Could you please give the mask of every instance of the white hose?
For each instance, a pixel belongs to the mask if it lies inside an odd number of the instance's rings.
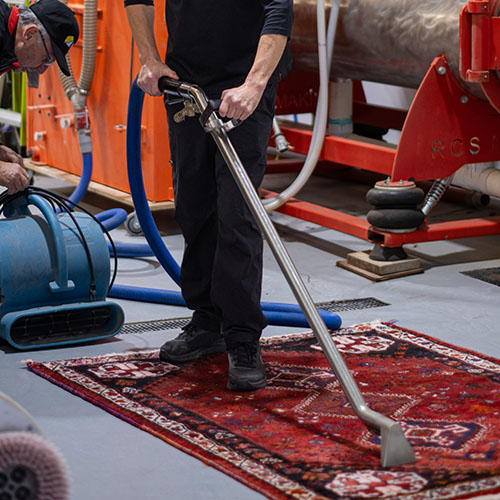
[[[319,91],[311,141],[303,168],[292,184],[282,192],[275,196],[264,200],[263,204],[268,212],[275,210],[284,204],[304,186],[315,169],[323,144],[326,131],[328,114],[328,95],[329,77],[338,18],[340,0],[332,0],[328,26],[328,33],[325,41],[325,0],[317,0],[317,26],[319,69]]]

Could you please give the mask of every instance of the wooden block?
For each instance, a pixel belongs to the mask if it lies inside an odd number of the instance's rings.
[[[420,269],[420,259],[408,257],[407,259],[395,261],[378,261],[370,259],[368,250],[363,252],[356,252],[348,254],[347,259],[347,263],[351,266],[363,269],[369,272],[380,276],[397,273],[413,271]]]
[[[370,271],[354,265],[349,264],[347,260],[337,261],[337,266],[345,269],[355,273],[368,279],[372,281],[378,282],[408,276],[410,275],[423,273],[423,269],[421,268],[385,274],[377,274]]]

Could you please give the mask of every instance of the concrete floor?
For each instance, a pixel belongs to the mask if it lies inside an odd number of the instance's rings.
[[[31,413],[48,439],[62,451],[72,475],[71,500],[145,500],[202,498],[206,500],[255,500],[263,496],[161,441],[27,371],[22,363],[26,358],[43,361],[159,347],[164,341],[177,335],[178,329],[161,332],[119,335],[113,339],[74,347],[47,349],[28,352],[18,352],[0,342],[0,390],[8,394]],[[500,287],[463,275],[463,271],[500,266],[500,235],[471,239],[423,243],[408,246],[407,251],[421,259],[425,272],[418,275],[377,283],[337,267],[336,262],[351,252],[370,249],[371,245],[363,240],[275,213],[272,218],[278,226],[288,250],[315,302],[373,297],[391,305],[382,307],[341,312],[344,326],[376,320],[396,321],[398,325],[492,356],[500,357]],[[369,187],[345,182],[339,175],[327,178],[314,177],[299,197],[345,207],[348,212],[366,213],[363,197]],[[120,259],[117,283],[171,289],[176,287],[154,258],[142,259]],[[178,307],[120,301],[128,323],[189,316],[189,311]],[[262,300],[294,302],[293,297],[270,251],[266,246]],[[496,200],[487,208],[479,211],[463,206],[442,202],[436,211],[435,219],[500,214],[500,204]],[[176,259],[182,256],[183,240],[166,214],[162,222],[165,242]],[[275,190],[287,184],[289,175],[267,176],[264,187]],[[64,192],[69,189],[58,181],[37,177],[35,184]],[[110,201],[91,196],[84,200],[97,211],[110,207]],[[140,242],[141,237],[130,237],[123,228],[113,231],[114,240]],[[299,331],[293,328],[269,327],[263,333],[267,336]]]

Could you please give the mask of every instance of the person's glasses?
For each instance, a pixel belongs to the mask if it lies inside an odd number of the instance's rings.
[[[55,61],[55,58],[51,57],[50,53],[49,53],[47,45],[44,37],[41,31],[39,31],[40,35],[46,54],[46,59],[43,64],[47,66],[51,64]]]

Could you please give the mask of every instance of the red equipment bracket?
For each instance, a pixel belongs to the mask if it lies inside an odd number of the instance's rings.
[[[471,95],[460,86],[451,73],[443,55],[434,60],[419,88],[408,113],[399,142],[391,176],[393,181],[412,179],[416,181],[446,178],[465,164],[487,162],[500,159],[500,115],[486,102]]]

